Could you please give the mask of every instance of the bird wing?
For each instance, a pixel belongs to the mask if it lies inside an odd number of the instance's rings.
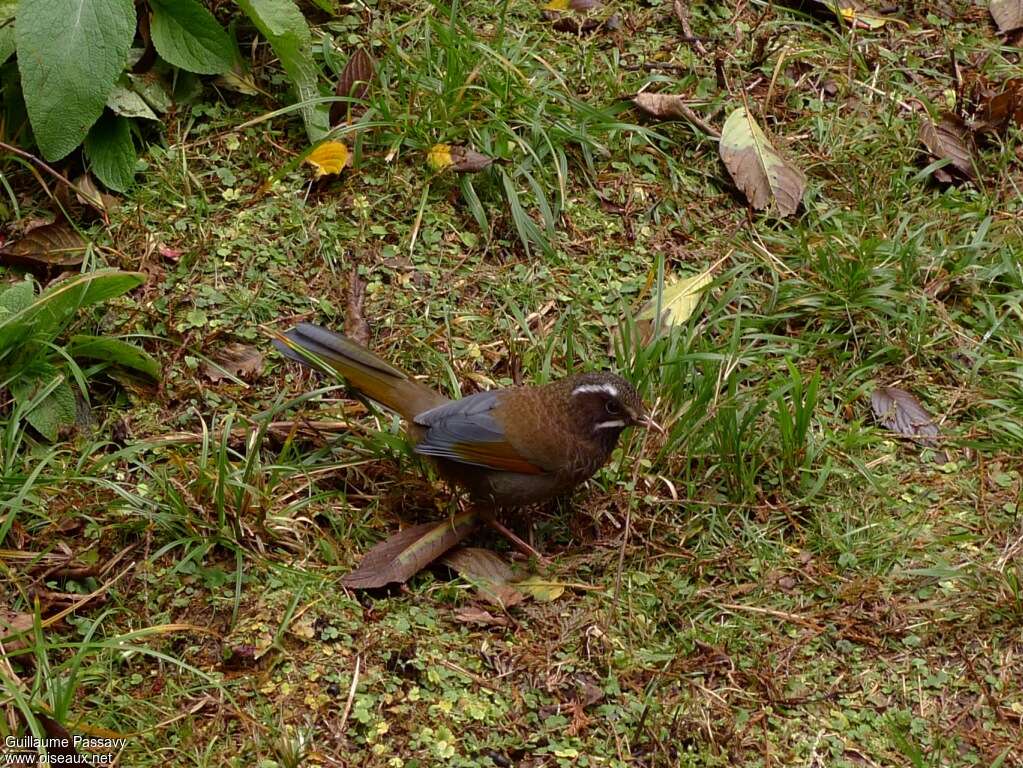
[[[494,391],[480,393],[433,408],[416,416],[413,422],[427,428],[426,435],[414,448],[417,453],[496,470],[527,474],[545,474],[546,470],[525,458],[507,439],[504,428],[495,417],[494,410],[500,401],[500,392]]]

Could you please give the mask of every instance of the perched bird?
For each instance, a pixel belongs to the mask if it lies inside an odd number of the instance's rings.
[[[305,322],[275,339],[275,346],[287,357],[344,379],[352,390],[400,414],[408,423],[407,431],[416,453],[432,458],[442,476],[467,490],[473,502],[502,507],[526,506],[564,494],[592,476],[609,458],[623,430],[634,425],[664,431],[648,417],[635,387],[619,376],[609,373],[587,373],[571,376],[543,386],[520,386],[478,393],[453,401],[390,365],[347,337]]]

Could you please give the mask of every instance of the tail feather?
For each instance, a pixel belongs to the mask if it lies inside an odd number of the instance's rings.
[[[344,336],[315,325],[303,323],[274,339],[274,346],[288,358],[328,374],[338,375],[346,381],[351,388],[393,410],[409,420],[413,419],[416,415],[447,401],[443,396],[411,378],[405,373],[387,363],[360,345]]]

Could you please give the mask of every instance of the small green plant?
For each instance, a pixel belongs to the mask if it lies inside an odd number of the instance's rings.
[[[237,44],[200,0],[102,0],[10,0],[0,3],[0,66],[16,55],[18,69],[5,65],[3,82],[20,81],[20,90],[3,87],[3,110],[9,123],[13,116],[27,118],[33,141],[20,141],[26,145],[35,144],[46,161],[58,161],[82,145],[92,171],[107,187],[124,192],[133,182],[137,158],[135,139],[142,124],[158,122],[158,114],[199,87],[195,75],[224,75],[240,68]],[[328,130],[326,106],[306,103],[317,95],[318,70],[312,59],[310,30],[294,0],[239,0],[238,4],[268,40],[295,86],[310,140],[320,139]],[[8,130],[18,136],[19,129],[8,125]]]
[[[782,385],[773,398],[776,404],[775,421],[779,436],[779,448],[782,466],[782,483],[791,474],[810,465],[814,457],[814,453],[810,429],[816,405],[820,381],[820,371],[815,371],[808,382],[791,362],[787,361],[790,380]],[[785,396],[786,389],[790,396],[791,403],[787,402]]]
[[[100,303],[129,291],[143,282],[144,275],[114,270],[98,270],[56,283],[37,295],[34,283],[27,279],[8,288],[0,294],[0,385],[11,393],[14,403],[14,422],[25,420],[48,440],[55,440],[62,429],[75,423],[78,407],[78,399],[71,384],[74,379],[83,396],[87,393],[88,371],[83,371],[77,361],[86,360],[128,368],[153,378],[159,375],[159,363],[140,348],[118,339],[87,335],[74,335],[62,346],[57,343],[81,308]]]

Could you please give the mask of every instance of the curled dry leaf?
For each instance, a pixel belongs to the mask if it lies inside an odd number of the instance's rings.
[[[1000,33],[1007,33],[1023,27],[1023,0],[991,0],[989,7],[990,13]]]
[[[436,172],[451,171],[457,173],[474,173],[485,169],[493,163],[494,159],[467,147],[458,145],[438,144],[430,148],[427,154],[427,163]]]
[[[374,77],[375,69],[374,60],[365,48],[359,48],[350,57],[339,78],[335,91],[335,95],[352,100],[363,100],[369,92],[370,84]],[[330,116],[331,125],[337,125],[349,119],[352,113],[353,104],[349,100],[334,102],[331,107]]]
[[[943,113],[936,124],[925,116],[921,123],[919,134],[920,139],[934,160],[949,160],[948,164],[934,172],[934,177],[945,184],[957,181],[971,180],[975,178],[972,148],[972,140],[969,130],[961,118],[951,113]]]
[[[0,641],[8,655],[21,650],[30,646],[32,641],[27,633],[31,631],[34,625],[34,615],[25,613],[20,613],[0,608]]]
[[[696,275],[682,279],[665,287],[661,295],[660,307],[661,311],[659,320],[657,316],[657,300],[656,296],[646,303],[637,314],[634,320],[641,344],[646,344],[655,337],[661,328],[677,326],[687,321],[696,309],[704,290],[713,280],[712,270],[708,269]]]
[[[62,220],[29,229],[22,238],[3,247],[0,251],[0,264],[8,265],[35,271],[46,271],[50,269],[63,269],[76,267],[82,263],[86,248],[86,242],[72,226]]]
[[[73,181],[76,188],[75,195],[78,202],[82,205],[90,207],[100,214],[105,215],[115,210],[119,204],[118,198],[100,191],[89,174],[82,174]]]
[[[916,438],[923,443],[933,445],[939,432],[938,428],[929,415],[916,398],[910,393],[896,387],[879,387],[871,394],[871,403],[875,416],[882,425],[899,434]]]
[[[1023,78],[1014,78],[1005,82],[1001,92],[991,95],[981,108],[977,117],[978,121],[975,130],[979,133],[1004,133],[1012,122],[1019,127],[1023,127]]]
[[[515,588],[512,583],[515,579],[515,574],[510,565],[497,554],[485,549],[465,547],[452,552],[444,558],[443,562],[475,585],[484,599],[497,606],[507,608],[524,600],[527,596]]]
[[[216,383],[224,379],[232,379],[251,380],[257,378],[262,370],[263,356],[256,348],[250,345],[239,343],[234,343],[226,346],[210,360],[204,362],[202,366],[203,373],[212,381]]]
[[[320,178],[324,176],[338,174],[348,164],[350,155],[347,147],[343,142],[331,140],[320,143],[304,160],[315,168],[315,178]]]
[[[469,510],[441,522],[416,525],[403,530],[372,548],[363,558],[356,570],[344,577],[342,582],[345,586],[355,589],[369,589],[381,587],[394,582],[403,583],[464,539],[476,527],[476,512]]]
[[[686,120],[692,123],[714,138],[720,138],[720,133],[693,111],[683,96],[676,94],[669,94],[644,92],[636,95],[631,100],[635,106],[651,117],[664,120]]]
[[[772,145],[763,131],[743,106],[730,113],[723,127],[719,148],[720,155],[733,180],[755,209],[764,210],[773,204],[779,216],[787,216],[795,213],[801,202],[806,187],[806,178],[801,170],[783,157]]]

